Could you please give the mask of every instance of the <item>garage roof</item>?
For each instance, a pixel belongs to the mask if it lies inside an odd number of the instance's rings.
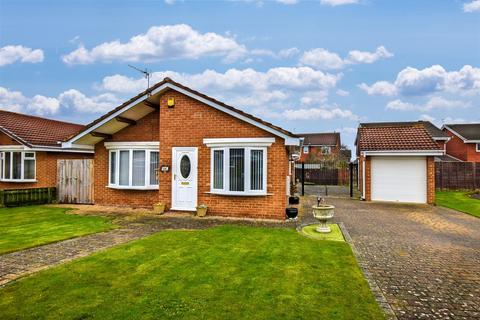
[[[448,134],[437,127],[429,121],[419,120],[420,121],[398,122],[381,122],[369,123],[365,123],[359,124],[363,127],[377,127],[386,126],[388,127],[393,125],[398,126],[410,126],[420,124],[424,126],[427,131],[432,137],[435,140],[444,140],[449,138]]]
[[[439,146],[433,139],[423,124],[400,125],[394,123],[390,125],[375,126],[359,124],[356,143],[359,151],[433,151],[442,150]]]

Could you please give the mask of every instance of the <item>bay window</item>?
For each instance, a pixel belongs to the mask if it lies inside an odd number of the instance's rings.
[[[130,145],[123,143],[104,143],[109,151],[109,182],[108,186],[112,188],[125,189],[158,189],[158,180],[157,173],[159,165],[159,158],[158,143],[151,143],[137,144],[133,143]]]
[[[267,147],[216,147],[212,148],[211,175],[211,192],[214,193],[238,195],[266,195],[266,182],[267,170],[266,166],[267,160]]]
[[[15,182],[35,182],[36,174],[36,161],[35,152],[13,151],[4,151],[0,153],[0,180],[4,181]]]

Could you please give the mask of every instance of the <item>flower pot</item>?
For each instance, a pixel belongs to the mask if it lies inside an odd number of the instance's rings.
[[[288,219],[295,219],[298,215],[298,208],[286,208],[286,215]]]
[[[312,207],[313,211],[313,215],[315,219],[319,220],[320,224],[320,226],[315,230],[318,232],[323,233],[327,233],[331,232],[331,228],[327,225],[327,221],[333,218],[334,214],[334,208],[336,208],[332,205],[317,205],[319,206],[314,206]]]
[[[163,214],[165,210],[166,204],[164,203],[158,203],[153,205],[153,211],[158,214]]]
[[[199,217],[205,217],[207,213],[207,209],[209,208],[206,207],[198,207],[196,208],[197,212],[196,210],[196,215]]]
[[[291,196],[290,198],[289,196],[289,204],[291,205],[295,205],[299,204],[299,199],[300,201],[299,197],[295,196]]]

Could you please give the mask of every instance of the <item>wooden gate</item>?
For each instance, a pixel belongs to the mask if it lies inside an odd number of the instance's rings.
[[[57,194],[59,203],[93,204],[93,160],[89,159],[77,159],[73,160],[57,160]]]

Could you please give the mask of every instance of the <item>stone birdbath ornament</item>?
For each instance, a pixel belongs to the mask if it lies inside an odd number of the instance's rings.
[[[317,200],[317,204],[316,206],[312,206],[314,218],[318,220],[320,224],[316,229],[317,232],[322,233],[329,233],[331,232],[331,228],[327,225],[327,221],[328,221],[333,218],[334,214],[334,208],[336,208],[332,205],[329,205],[325,203],[325,199],[318,197]]]

